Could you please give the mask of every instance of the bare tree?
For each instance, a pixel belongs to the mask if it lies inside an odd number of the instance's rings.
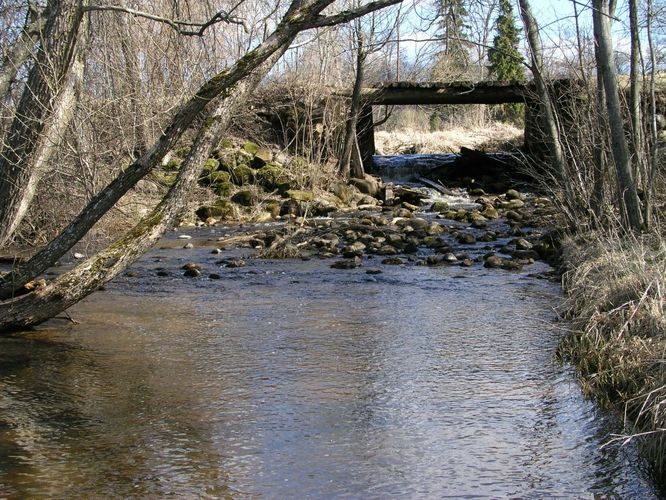
[[[49,318],[80,300],[123,269],[142,253],[172,221],[173,214],[181,207],[183,198],[192,184],[214,138],[226,124],[227,106],[243,99],[252,88],[252,80],[246,80],[249,74],[258,69],[277,52],[288,46],[297,34],[306,29],[333,25],[349,21],[371,12],[400,2],[400,0],[378,0],[348,11],[327,15],[320,14],[334,0],[294,0],[275,31],[263,42],[236,62],[233,66],[209,79],[194,96],[182,105],[161,137],[147,152],[93,199],[83,212],[55,239],[25,266],[14,270],[2,279],[4,296],[21,286],[48,267],[86,233],[99,218],[110,209],[123,194],[154,167],[206,106],[221,95],[230,101],[221,104],[219,111],[211,116],[214,122],[200,132],[198,143],[188,158],[191,165],[179,173],[179,179],[154,212],[132,230],[126,237],[46,286],[27,295],[10,299],[0,304],[0,331],[33,325]]]
[[[607,0],[593,0],[593,21],[595,38],[599,52],[598,59],[599,63],[598,76],[603,82],[611,137],[611,149],[618,180],[618,187],[621,197],[622,211],[627,223],[628,227],[637,230],[642,226],[642,218],[636,186],[632,174],[631,163],[626,138],[624,132],[624,125],[620,103],[616,70],[613,61],[613,51],[610,24],[611,11]]]

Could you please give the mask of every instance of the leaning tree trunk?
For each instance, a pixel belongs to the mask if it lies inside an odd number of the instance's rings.
[[[613,62],[613,51],[609,18],[610,14],[607,0],[593,0],[593,23],[595,40],[599,49],[599,59],[598,78],[602,79],[604,86],[611,139],[611,149],[618,179],[618,185],[622,202],[622,211],[627,224],[632,229],[639,230],[642,224],[641,210],[636,187],[631,170],[631,165],[626,138],[624,134],[624,124],[620,104],[616,71]]]
[[[69,72],[76,55],[79,30],[84,15],[79,6],[79,0],[55,0],[48,8],[49,18],[44,31],[44,37],[18,106],[0,158],[0,247],[7,243],[24,217],[35,193],[37,185],[44,173],[62,133],[67,128],[75,106],[75,92],[73,88],[77,77]]]
[[[541,109],[542,117],[542,124],[546,138],[546,144],[550,159],[556,171],[559,175],[565,192],[569,192],[570,188],[566,173],[566,165],[561,143],[556,114],[543,74],[542,53],[542,47],[538,31],[538,25],[534,17],[528,0],[519,0],[521,15],[526,31],[532,61],[531,68],[534,78],[537,95]]]
[[[641,52],[640,41],[640,28],[638,22],[638,9],[637,0],[629,0],[630,32],[631,45],[630,58],[630,100],[629,104],[631,121],[631,146],[633,174],[635,184],[640,186],[644,161],[643,134],[643,125],[641,104],[642,84],[642,78],[640,64]]]
[[[88,231],[124,194],[157,165],[208,103],[219,95],[232,92],[239,83],[285,44],[290,43],[297,34],[306,29],[333,25],[348,21],[370,12],[398,3],[403,0],[377,0],[352,11],[326,16],[319,14],[335,0],[316,0],[312,2],[293,0],[289,10],[273,33],[256,48],[241,58],[231,67],[219,73],[205,83],[194,96],[180,107],[158,141],[140,158],[128,167],[105,188],[92,199],[86,208],[52,241],[25,264],[18,266],[0,278],[0,300],[12,297],[13,293],[52,265],[79,241]]]
[[[48,9],[45,8],[41,9],[33,2],[29,2],[24,26],[17,40],[9,49],[3,58],[0,68],[0,100],[5,100],[9,93],[12,84],[16,79],[20,68],[28,61],[40,39],[40,35],[45,26],[48,15]]]
[[[207,117],[195,140],[192,148],[180,169],[176,181],[156,208],[123,237],[78,266],[35,292],[0,304],[0,332],[14,330],[31,326],[57,315],[96,290],[103,284],[112,279],[134,262],[154,244],[174,222],[181,211],[189,192],[196,183],[211,152],[218,144],[239,105],[245,102],[258,84],[287,49],[290,39],[276,52],[251,76],[237,84],[231,96],[219,98],[214,110]]]

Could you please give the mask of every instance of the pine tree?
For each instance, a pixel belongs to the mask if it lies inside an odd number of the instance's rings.
[[[499,14],[495,23],[497,34],[494,39],[492,48],[489,49],[488,55],[490,75],[501,81],[510,81],[521,82],[525,80],[525,73],[523,63],[523,58],[519,51],[520,34],[520,30],[516,25],[512,6],[510,0],[500,0],[499,5]]]
[[[466,23],[468,13],[463,0],[436,0],[436,12],[438,29],[437,36],[441,41],[441,50],[437,53],[434,71],[436,78],[443,79],[460,78],[469,67],[470,61],[468,50],[467,32],[469,28]]]
[[[520,29],[516,26],[511,0],[499,0],[499,14],[495,23],[497,34],[493,41],[493,45],[488,52],[489,70],[490,76],[501,81],[521,82],[525,81],[525,73],[522,56],[519,51]],[[520,104],[505,104],[496,107],[496,114],[498,119],[514,122],[522,121],[524,105]]]

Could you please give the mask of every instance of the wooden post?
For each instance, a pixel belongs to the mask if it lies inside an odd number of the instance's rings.
[[[375,147],[374,128],[372,104],[368,103],[364,103],[360,113],[359,119],[357,125],[357,134],[358,144],[363,165],[366,172],[372,170],[372,158],[376,151]]]

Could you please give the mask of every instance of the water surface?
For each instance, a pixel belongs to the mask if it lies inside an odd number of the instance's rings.
[[[632,449],[600,448],[616,424],[583,399],[570,371],[554,363],[552,356],[562,332],[552,326],[553,310],[559,299],[557,284],[527,275],[546,269],[538,264],[521,273],[474,268],[385,266],[371,260],[362,268],[348,271],[330,270],[330,261],[249,261],[244,269],[219,268],[209,248],[154,250],[122,277],[69,311],[76,324],[58,319],[32,333],[0,339],[0,496],[122,497],[177,496],[386,498],[397,494],[411,498],[464,497],[590,497],[594,495],[650,498],[656,496]],[[204,263],[203,278],[183,278],[177,268],[189,259]],[[156,277],[157,267],[174,271],[171,277]],[[384,270],[377,276],[364,273],[368,266]],[[213,271],[222,274],[221,281],[204,278]]]

